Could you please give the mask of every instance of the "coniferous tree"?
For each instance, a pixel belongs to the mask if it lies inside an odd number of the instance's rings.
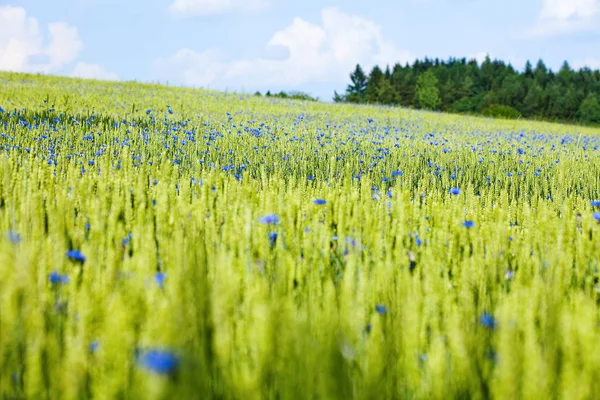
[[[365,92],[366,101],[369,103],[379,103],[379,96],[380,86],[385,77],[383,72],[379,66],[374,66],[370,73],[367,84],[367,88]]]
[[[447,60],[433,59],[416,60],[411,64],[388,66],[383,70],[376,65],[367,77],[359,64],[350,76],[351,82],[343,96],[335,92],[334,101],[341,102],[396,104],[406,107],[417,107],[447,111],[513,118],[521,115],[527,118],[537,118],[554,121],[596,123],[596,102],[600,101],[600,71],[584,68],[574,71],[566,61],[556,73],[547,68],[543,60],[539,60],[534,69],[528,60],[523,71],[516,71],[512,65],[487,57],[480,65],[474,60],[451,58]]]
[[[350,79],[352,83],[348,86],[346,92],[346,96],[347,100],[351,102],[355,102],[359,103],[364,102],[364,95],[367,88],[367,77],[364,72],[361,66],[357,64],[354,72],[350,74]]]

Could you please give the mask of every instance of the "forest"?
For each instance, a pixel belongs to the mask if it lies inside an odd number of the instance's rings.
[[[334,102],[392,105],[463,114],[478,114],[486,116],[513,119],[523,118],[537,120],[595,125],[600,124],[600,71],[585,67],[575,71],[565,60],[558,73],[549,69],[543,61],[539,60],[534,68],[528,60],[523,71],[516,70],[511,64],[498,60],[491,60],[489,56],[480,64],[475,60],[452,58],[448,60],[432,59],[417,60],[411,65],[394,64],[393,68],[376,66],[367,74],[359,64],[350,75],[351,82],[343,94],[334,93]]]

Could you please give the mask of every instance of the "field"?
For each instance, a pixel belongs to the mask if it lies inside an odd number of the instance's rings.
[[[133,83],[111,83],[0,73],[0,398],[5,399],[472,399],[587,399],[600,397],[600,270],[600,131],[583,127],[456,116],[373,106],[328,105]]]

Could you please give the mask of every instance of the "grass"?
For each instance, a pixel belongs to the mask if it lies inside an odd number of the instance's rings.
[[[164,399],[173,398],[266,399],[595,398],[600,394],[599,261],[600,225],[592,201],[600,199],[600,131],[588,128],[519,121],[505,121],[369,106],[331,105],[129,83],[110,83],[6,73],[0,74],[0,311],[0,398],[123,398]],[[73,249],[86,258],[83,262],[66,256]],[[261,218],[275,214],[278,223],[268,224]]]

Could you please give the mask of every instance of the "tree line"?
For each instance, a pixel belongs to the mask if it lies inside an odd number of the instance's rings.
[[[541,59],[534,67],[528,60],[523,71],[518,71],[508,63],[487,57],[480,65],[476,60],[458,59],[452,58],[448,60],[431,59],[417,60],[411,65],[394,64],[393,68],[374,66],[368,75],[359,64],[350,75],[350,82],[344,94],[334,93],[334,102],[342,102],[391,105],[448,112],[485,115],[494,117],[538,119],[550,121],[589,124],[600,124],[600,71],[588,68],[572,69],[566,61],[557,73],[549,69]]]

